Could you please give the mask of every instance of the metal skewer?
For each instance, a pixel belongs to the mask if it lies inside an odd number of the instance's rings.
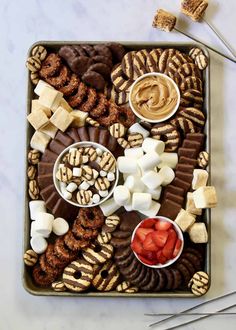
[[[189,313],[185,312],[187,313],[167,313],[151,314],[143,314],[146,316],[173,316],[203,316],[208,315],[206,316],[217,315],[236,315],[236,312],[230,312],[226,313],[222,312],[218,312],[202,313]]]
[[[201,41],[200,41],[193,36],[176,28],[175,26],[173,29],[174,30],[180,33],[197,42],[203,45],[209,49],[229,60],[235,63],[236,63],[236,59],[234,59],[224,54],[217,50],[206,44]]]

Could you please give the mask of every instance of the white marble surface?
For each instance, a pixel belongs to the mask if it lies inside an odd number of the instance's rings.
[[[93,329],[144,329],[151,321],[143,313],[157,311],[168,312],[179,311],[183,308],[191,306],[201,300],[175,299],[84,299],[34,297],[25,292],[21,283],[21,268],[23,220],[23,195],[25,132],[26,90],[26,70],[24,65],[28,47],[37,40],[122,40],[153,41],[188,41],[185,37],[175,33],[168,34],[152,29],[151,24],[156,9],[162,7],[170,10],[178,15],[179,0],[152,0],[35,0],[27,1],[21,0],[1,0],[0,7],[0,100],[1,104],[0,119],[1,145],[0,180],[1,205],[0,256],[0,285],[1,289],[0,306],[0,330],[31,329],[65,329],[78,328],[82,330]],[[236,119],[235,98],[236,82],[235,78],[236,66],[211,52],[212,170],[212,182],[217,188],[219,199],[218,208],[212,212],[212,287],[208,295],[202,300],[211,298],[236,289],[235,279],[236,267],[235,257],[236,243],[236,160],[235,152],[236,142]],[[207,16],[222,33],[236,51],[236,35],[234,29],[236,17],[236,4],[235,0],[219,1],[211,0]],[[224,50],[220,43],[204,24],[194,23],[182,17],[179,25],[215,47]],[[236,316],[221,316],[197,322],[182,329],[219,329],[226,324],[228,329],[236,329]],[[225,301],[225,304],[235,302],[235,295],[231,300]],[[212,308],[223,307],[223,303]]]

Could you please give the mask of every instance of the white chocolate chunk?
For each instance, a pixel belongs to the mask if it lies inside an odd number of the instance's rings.
[[[45,238],[39,235],[35,236],[33,236],[30,241],[31,248],[38,254],[41,254],[45,252],[47,248],[48,244]]]
[[[164,166],[160,169],[159,174],[160,175],[161,175],[163,179],[162,184],[162,186],[165,186],[169,184],[173,181],[175,177],[175,173],[174,173],[173,169],[168,166]]]
[[[32,220],[36,220],[37,215],[39,212],[44,213],[48,212],[46,210],[46,206],[44,201],[42,200],[33,200],[29,202],[30,215],[30,219]]]
[[[215,187],[211,186],[207,186],[205,187],[201,187],[199,188],[193,192],[193,196],[194,202],[197,208],[212,208],[216,207],[217,203],[217,197]]]
[[[59,217],[55,219],[52,224],[52,229],[53,233],[57,235],[58,236],[59,236],[63,235],[67,233],[69,229],[69,227],[68,222],[64,219]]]
[[[63,108],[61,106],[57,108],[57,109],[54,113],[50,119],[50,122],[59,129],[63,132],[67,129],[72,122],[73,120],[72,116]]]
[[[36,219],[35,230],[37,234],[41,235],[44,237],[49,237],[50,234],[52,230],[52,225],[54,218],[54,217],[52,214],[43,212],[39,212],[38,214],[37,212]]]
[[[40,129],[48,124],[49,120],[47,116],[44,111],[39,109],[37,112],[31,112],[27,117],[27,118],[29,122],[33,127],[35,130],[39,130]]]
[[[137,162],[139,166],[143,172],[146,171],[151,170],[155,167],[160,163],[160,157],[157,153],[153,152],[149,152],[151,153],[148,153],[138,159]]]
[[[72,170],[73,176],[77,177],[81,177],[82,175],[82,169],[78,167],[74,167]]]
[[[132,198],[132,209],[135,210],[149,210],[151,206],[152,198],[151,199],[151,194],[147,193],[133,193]]]
[[[196,222],[190,227],[188,231],[191,241],[195,243],[207,243],[208,241],[208,235],[207,230],[205,224],[206,223],[200,222]]]
[[[114,198],[111,198],[107,200],[100,205],[100,207],[103,213],[106,217],[116,212],[120,207],[121,206],[117,204],[114,200]]]
[[[122,185],[118,185],[114,190],[114,192],[113,194],[115,202],[119,205],[123,206],[129,204],[131,200],[131,195],[129,190],[126,186]]]
[[[68,192],[73,193],[77,188],[77,184],[73,182],[71,182],[67,185],[66,189]]]
[[[33,101],[32,99],[31,106],[31,112],[35,112],[36,113],[40,110],[44,112],[48,118],[49,117],[51,116],[51,110],[49,108],[45,107],[39,103],[38,99],[34,99]]]
[[[50,87],[46,86],[44,86],[44,87],[39,98],[39,102],[44,106],[49,108],[54,112],[58,108],[62,98],[63,98],[63,94],[60,92],[55,90]]]
[[[34,149],[35,149],[43,153],[44,153],[45,150],[48,144],[51,139],[50,136],[46,135],[46,134],[39,131],[35,131],[35,132],[32,137],[30,143],[31,148]]]
[[[178,154],[176,153],[171,153],[163,152],[160,156],[160,161],[162,161],[158,164],[158,168],[162,168],[164,166],[168,166],[173,169],[175,169],[178,162]]]
[[[41,96],[42,92],[43,92],[45,87],[49,88],[54,89],[51,85],[42,80],[39,80],[34,90],[34,93],[39,96]]]
[[[126,157],[130,157],[136,159],[137,159],[143,156],[144,153],[142,148],[140,147],[136,148],[128,148],[124,150],[124,153]]]
[[[46,126],[42,127],[40,130],[40,132],[44,133],[52,138],[54,138],[58,130],[59,129],[55,126],[49,121]]]
[[[144,128],[138,123],[136,123],[131,126],[130,127],[128,130],[129,133],[140,133],[143,137],[144,138],[148,137],[150,134],[150,132]]]
[[[138,211],[148,217],[152,217],[156,216],[161,206],[161,204],[155,201],[152,201],[151,204],[150,208],[147,210],[140,210]]]
[[[193,174],[192,185],[192,189],[195,190],[199,188],[200,187],[206,186],[208,179],[209,174],[208,173],[206,170],[202,169],[194,169]]]
[[[202,213],[202,209],[200,208],[196,208],[193,197],[193,193],[189,192],[187,194],[186,207],[186,211],[195,215],[201,215]]]
[[[134,158],[123,156],[119,157],[118,157],[117,161],[117,165],[120,172],[123,173],[135,173],[137,170],[137,163]]]
[[[141,180],[139,176],[134,175],[130,175],[125,179],[124,186],[126,186],[131,193],[138,192],[143,192],[145,190],[145,186],[143,182]]]
[[[84,126],[85,126],[86,118],[88,117],[88,113],[86,112],[85,112],[78,110],[73,110],[70,114],[72,117],[72,125],[70,126],[78,128]]]
[[[183,209],[181,209],[176,218],[175,221],[184,233],[190,226],[192,226],[195,221],[196,220],[194,215],[193,215],[187,211]]]
[[[72,106],[71,108],[67,101],[63,98],[62,98],[59,104],[59,106],[62,106],[65,110],[69,112],[69,113],[73,111]]]
[[[142,176],[141,180],[145,185],[147,187],[150,189],[155,189],[162,185],[163,179],[163,177],[158,173],[154,171],[148,171]]]
[[[159,154],[159,155],[163,153],[165,148],[165,143],[163,141],[154,139],[149,137],[145,139],[144,140],[142,145],[142,149],[147,153],[151,152],[155,152]]]

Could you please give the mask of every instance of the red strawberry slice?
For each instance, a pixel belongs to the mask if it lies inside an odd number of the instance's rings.
[[[158,230],[159,231],[154,231],[152,234],[152,238],[155,244],[159,247],[163,247],[165,244],[167,240],[169,234],[168,231]]]
[[[152,236],[153,232],[149,232],[151,233],[147,234],[145,239],[143,243],[143,248],[148,251],[155,251],[155,253],[158,249],[156,245],[153,240]]]
[[[170,229],[171,227],[172,229],[172,224],[169,222],[161,220],[158,220],[155,225],[155,229],[158,230],[162,230],[166,231]]]
[[[131,246],[132,250],[138,254],[142,254],[143,248],[141,241],[137,238],[135,237],[131,244]]]
[[[157,259],[159,263],[164,264],[168,261],[167,260],[166,257],[163,256],[162,251],[163,250],[159,250],[156,254]]]
[[[182,240],[178,239],[176,240],[178,241],[176,241],[172,257],[175,258],[178,254],[181,248],[182,244]]]
[[[152,261],[140,255],[138,255],[139,259],[144,263],[148,265],[155,265],[156,264],[156,260],[152,260]]]
[[[150,260],[150,261],[154,261],[154,259],[157,264],[156,252],[152,251],[148,251],[144,249],[143,249],[142,253],[140,253],[142,256]]]
[[[140,226],[142,228],[150,228],[154,226],[156,222],[156,219],[148,218],[150,219],[143,220]]]
[[[141,228],[139,227],[136,232],[137,237],[141,240],[142,243],[145,239],[147,234],[150,234],[148,233],[153,232],[153,229],[149,228]]]
[[[173,253],[175,246],[177,238],[177,235],[174,229],[170,229],[169,231],[169,235],[165,245],[163,248],[162,252],[163,256],[167,258],[168,259],[172,258]]]

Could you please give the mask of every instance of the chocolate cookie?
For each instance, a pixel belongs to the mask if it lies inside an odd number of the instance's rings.
[[[101,63],[94,63],[96,64],[92,64],[88,69],[88,71],[92,71],[96,72],[100,74],[105,78],[103,79],[108,79],[110,78],[110,74],[111,70],[110,70],[109,66],[105,65],[107,64]]]
[[[105,81],[102,75],[94,71],[89,71],[85,70],[88,71],[84,73],[82,77],[83,82],[84,82],[88,85],[98,90],[103,90],[105,86]]]
[[[91,58],[84,56],[79,56],[73,59],[68,63],[72,71],[80,76],[83,76],[84,74],[92,64],[93,62]]]
[[[161,270],[162,274],[163,272],[166,278],[165,285],[165,289],[167,290],[171,290],[173,286],[174,278],[173,272],[167,268],[162,268]]]
[[[112,59],[112,54],[110,50],[106,45],[102,44],[97,44],[99,45],[95,45],[94,48],[98,54],[98,55],[107,57],[111,59]]]
[[[131,236],[130,236],[126,238],[118,238],[112,237],[111,242],[112,245],[116,248],[123,248],[129,246],[131,242]]]
[[[124,46],[118,43],[113,42],[111,43],[107,43],[106,45],[110,50],[112,54],[112,56],[114,63],[119,62],[121,62],[126,52]]]
[[[137,212],[133,211],[129,212],[125,212],[120,215],[121,220],[120,225],[120,230],[130,232],[132,232],[136,226],[140,223],[141,220]]]

